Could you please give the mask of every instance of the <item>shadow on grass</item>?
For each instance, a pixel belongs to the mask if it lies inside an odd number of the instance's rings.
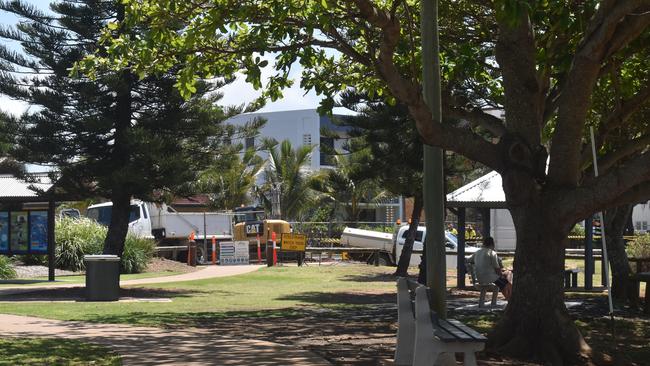
[[[396,311],[394,307],[389,310],[382,306],[368,306],[348,307],[320,307],[310,306],[263,310],[214,312],[199,312],[184,314],[164,312],[160,313],[143,312],[124,314],[97,314],[88,320],[95,322],[108,323],[127,323],[133,325],[158,325],[169,329],[172,334],[174,329],[193,327],[208,329],[212,332],[225,336],[244,339],[261,339],[311,350],[335,364],[356,365],[381,365],[394,351],[394,337],[396,330]]]
[[[40,289],[36,289],[33,291],[28,291],[0,296],[0,302],[16,302],[39,301],[85,301],[85,287],[81,286],[79,287]],[[136,287],[138,288],[120,288],[120,298],[152,299],[157,298],[167,298],[190,297],[204,291],[173,289],[145,288]]]
[[[398,278],[392,274],[395,269],[391,267],[391,273],[369,273],[361,274],[347,275],[342,278],[343,281],[358,282],[391,282],[395,283]]]
[[[385,304],[389,303],[392,304],[396,302],[396,296],[394,292],[376,293],[348,292],[337,292],[333,293],[325,292],[305,292],[279,297],[279,300],[297,301],[319,305],[362,305]]]

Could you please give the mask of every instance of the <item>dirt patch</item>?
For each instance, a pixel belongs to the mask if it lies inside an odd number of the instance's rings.
[[[162,258],[155,257],[151,261],[146,268],[145,272],[174,272],[187,273],[197,271],[199,267],[193,267],[180,262]]]
[[[192,326],[207,328],[228,336],[251,339],[263,339],[283,344],[290,344],[310,350],[337,365],[359,365],[368,366],[391,365],[395,349],[395,337],[397,329],[397,312],[394,292],[367,291],[360,293],[344,293],[310,292],[291,297],[310,304],[291,308],[256,311],[240,311],[220,313],[209,312],[190,314],[179,323],[177,314],[170,313],[162,316],[170,316],[168,324],[178,327]],[[594,325],[584,330],[588,341],[597,349],[608,354],[616,354],[617,341],[613,341],[607,330],[607,306],[605,297],[584,296],[577,299],[570,299],[579,304],[570,308],[569,312],[578,322]],[[485,335],[501,315],[502,311],[480,312],[473,310],[458,310],[469,304],[475,304],[478,298],[478,292],[467,290],[453,290],[448,293],[449,317],[457,318]],[[629,354],[636,348],[642,348],[647,340],[648,332],[644,328],[648,323],[637,309],[628,309],[617,313],[622,323],[617,326],[618,342],[625,338],[630,345]],[[533,362],[516,360],[484,351],[478,354],[478,365],[540,365]],[[640,329],[636,335],[622,332],[626,324],[633,324]],[[626,356],[614,364],[641,365]]]

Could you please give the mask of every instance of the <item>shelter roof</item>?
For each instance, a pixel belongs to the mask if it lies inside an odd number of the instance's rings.
[[[54,185],[47,173],[33,173],[27,175],[24,179],[8,174],[0,174],[0,201],[30,201],[43,200],[43,195],[49,192]]]
[[[502,177],[495,170],[469,183],[446,195],[447,207],[466,207],[499,208],[506,208],[505,194],[502,187]]]

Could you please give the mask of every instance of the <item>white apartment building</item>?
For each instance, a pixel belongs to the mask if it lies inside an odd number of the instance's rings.
[[[250,113],[242,114],[231,118],[227,122],[233,125],[243,125],[258,117],[265,119],[266,123],[260,130],[257,138],[249,138],[243,141],[244,148],[259,146],[261,138],[272,138],[279,142],[289,140],[294,147],[306,145],[313,146],[310,164],[307,168],[312,172],[316,172],[322,169],[332,169],[331,158],[321,150],[321,146],[327,145],[340,151],[344,140],[321,136],[321,129],[328,129],[336,132],[339,137],[346,137],[347,128],[335,125],[329,116],[319,115],[316,109],[306,109],[288,111]],[[397,218],[402,217],[400,199],[395,199],[380,205],[368,205],[368,210],[361,221],[394,222]],[[260,151],[260,156],[264,159],[268,158],[268,152]]]

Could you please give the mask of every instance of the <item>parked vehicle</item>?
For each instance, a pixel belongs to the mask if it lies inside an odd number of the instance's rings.
[[[340,240],[342,246],[346,247],[375,248],[379,250],[379,263],[385,265],[395,265],[399,259],[408,233],[408,225],[403,225],[398,228],[394,234],[351,228],[345,228]],[[424,241],[426,237],[426,226],[419,226],[417,230],[413,248],[415,252],[411,257],[410,265],[415,266],[419,264]],[[456,253],[458,245],[456,236],[446,231],[445,234],[446,240],[445,245],[448,253],[447,258],[447,267],[452,268],[456,267]],[[470,255],[479,249],[472,246],[465,246],[465,252]]]
[[[252,251],[256,250],[257,239],[259,238],[261,245],[265,246],[266,242],[271,239],[272,233],[276,233],[276,239],[278,243],[281,241],[281,234],[291,232],[290,224],[286,221],[277,219],[267,219],[263,208],[251,206],[235,208],[233,212],[235,222],[234,229],[234,240],[241,241],[249,241]]]
[[[137,236],[157,239],[160,245],[164,246],[181,244],[187,241],[191,233],[195,233],[195,240],[199,241],[205,238],[209,240],[213,237],[220,241],[232,239],[232,214],[215,212],[178,212],[165,204],[161,204],[132,200],[129,221],[129,233]],[[90,205],[87,210],[86,216],[108,227],[111,218],[112,202]]]

